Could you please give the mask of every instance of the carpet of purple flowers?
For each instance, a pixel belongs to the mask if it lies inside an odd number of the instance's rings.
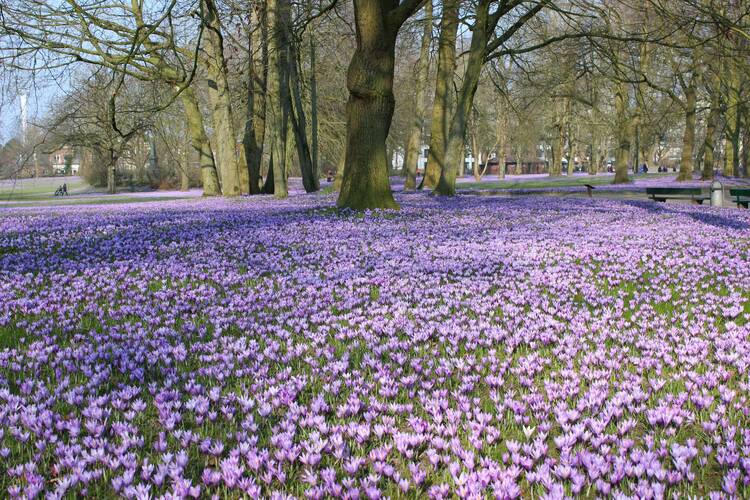
[[[0,495],[13,497],[122,496],[129,498],[240,497],[524,497],[603,496],[651,498],[697,496],[728,499],[750,495],[750,212],[680,205],[545,197],[440,200],[414,194],[400,197],[401,212],[337,213],[326,196],[233,201],[201,200],[119,206],[4,210],[0,223]]]

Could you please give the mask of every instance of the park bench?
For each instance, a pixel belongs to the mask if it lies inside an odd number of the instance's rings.
[[[738,205],[745,208],[748,208],[748,203],[750,203],[750,189],[730,189],[730,195],[737,204]]]
[[[649,197],[655,201],[660,202],[665,202],[669,199],[687,200],[691,200],[701,205],[706,200],[710,200],[710,194],[704,191],[700,188],[672,188],[660,187],[658,188],[647,188],[646,192]]]

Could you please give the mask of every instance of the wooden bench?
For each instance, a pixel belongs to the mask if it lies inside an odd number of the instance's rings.
[[[750,203],[750,189],[730,189],[730,195],[737,204],[738,205],[745,208],[748,208],[748,203]]]
[[[706,200],[710,200],[710,194],[704,191],[700,188],[667,188],[661,187],[659,188],[647,188],[646,192],[649,197],[655,201],[660,202],[665,202],[669,199],[687,200],[691,200],[701,205]]]

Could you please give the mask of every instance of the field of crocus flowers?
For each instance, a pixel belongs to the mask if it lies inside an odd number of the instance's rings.
[[[203,200],[49,209],[5,209],[0,220],[0,497],[237,498],[521,497],[742,498],[750,494],[750,212],[675,204],[540,197],[512,198],[468,197],[447,201],[420,195],[402,195],[400,212],[344,213],[333,210],[331,196],[300,196],[285,200]]]

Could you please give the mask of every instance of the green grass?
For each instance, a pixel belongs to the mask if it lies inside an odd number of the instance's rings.
[[[133,197],[125,195],[109,195],[105,197],[94,196],[85,198],[68,199],[64,198],[33,200],[25,200],[28,201],[40,201],[37,203],[21,202],[15,203],[6,203],[0,204],[0,209],[5,208],[30,207],[51,206],[86,205],[102,205],[111,204],[134,203],[162,201],[196,199],[195,197],[186,196],[184,197],[164,196],[144,197]]]
[[[90,192],[94,189],[80,177],[72,176],[70,177],[47,177],[36,179],[20,179],[14,180],[10,179],[0,181],[0,201],[33,201],[49,199],[54,199],[54,193],[56,189],[66,182],[69,194],[77,194]]]
[[[482,182],[462,183],[457,185],[457,189],[502,189],[513,190],[530,189],[584,186],[586,183],[594,186],[612,184],[613,176],[604,176],[600,175],[598,176],[548,177],[549,178],[501,180],[490,182]],[[630,176],[631,180],[641,179],[658,178],[670,174],[638,174],[640,175]]]

